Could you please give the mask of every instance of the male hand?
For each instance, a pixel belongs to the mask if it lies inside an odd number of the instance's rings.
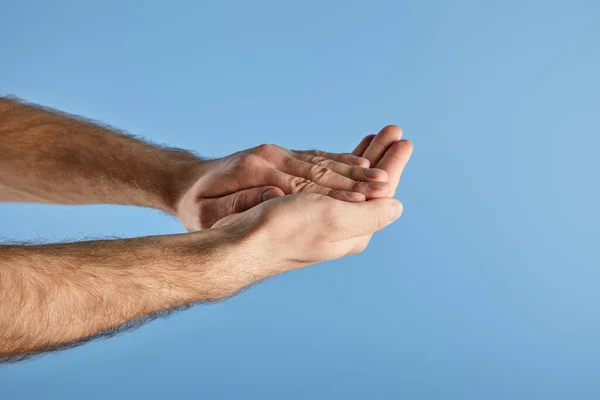
[[[181,195],[176,207],[176,214],[188,231],[195,231],[212,227],[216,222],[229,215],[243,212],[267,200],[281,196],[298,193],[315,193],[350,202],[355,202],[389,196],[391,187],[387,182],[388,176],[385,170],[370,168],[367,159],[355,155],[327,153],[320,151],[291,151],[277,145],[263,145],[218,159],[203,161],[198,179]]]
[[[375,199],[364,202],[345,202],[327,196],[316,194],[297,194],[267,201],[245,212],[231,215],[217,222],[213,227],[217,231],[222,231],[228,242],[236,245],[236,249],[232,253],[236,260],[235,268],[231,269],[231,263],[224,262],[216,265],[216,270],[212,270],[206,278],[211,281],[213,286],[224,292],[214,294],[218,297],[227,296],[252,283],[283,272],[312,264],[339,258],[361,250],[361,244],[365,236],[383,228],[400,216],[402,209],[400,202],[392,198]]]
[[[395,195],[400,179],[402,173],[411,156],[413,150],[413,146],[411,142],[407,140],[401,140],[403,131],[397,126],[391,125],[385,127],[376,135],[372,134],[365,137],[359,144],[352,153],[356,156],[365,158],[370,161],[370,165],[386,171],[388,176],[388,183],[390,184],[389,195],[391,197]],[[354,252],[359,252],[366,248],[372,236],[371,233],[361,238],[356,245]]]
[[[367,246],[374,232],[381,229],[401,215],[402,207],[400,202],[392,198],[381,198],[360,202],[344,202],[326,196],[311,194],[297,194],[267,201],[245,212],[230,215],[215,223],[213,228],[226,230],[226,236],[242,245],[234,253],[243,260],[237,260],[235,270],[225,266],[221,271],[218,266],[213,279],[224,292],[219,296],[227,296],[256,281],[293,269],[362,252]],[[402,130],[395,126],[387,126],[376,135],[367,135],[351,154],[367,158],[370,164],[387,171],[390,197],[394,195],[404,168],[410,157],[413,149],[412,143],[407,140],[401,140]]]

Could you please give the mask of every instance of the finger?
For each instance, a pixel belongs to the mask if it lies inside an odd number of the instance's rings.
[[[374,134],[370,134],[363,138],[362,140],[357,147],[353,150],[352,154],[359,157],[363,157],[363,155],[365,151],[370,144],[373,139],[376,135]]]
[[[332,160],[342,163],[362,167],[367,169],[370,165],[369,160],[365,159],[365,158],[346,153],[330,153],[318,150],[293,150],[292,152],[298,155],[318,157],[326,158]]]
[[[372,165],[376,166],[379,162],[389,147],[394,143],[399,141],[402,136],[402,131],[399,127],[392,125],[383,128],[373,139],[365,151],[363,157],[368,158]]]
[[[377,167],[387,171],[389,177],[388,181],[391,187],[390,196],[394,195],[402,173],[411,156],[413,150],[413,146],[411,142],[407,140],[401,140],[401,141],[394,143],[386,152],[377,165]]]
[[[300,180],[295,180],[291,183],[296,183],[301,185],[304,190],[305,180],[311,181],[318,185],[329,189],[361,193],[369,198],[383,197],[389,193],[390,186],[385,182],[360,182],[341,175],[325,167],[309,163],[292,158],[287,158],[280,167],[280,170],[288,175],[300,178]],[[306,192],[302,189],[301,193]],[[277,186],[273,183],[268,183]]]
[[[338,174],[357,181],[377,181],[386,182],[388,178],[386,171],[375,168],[364,168],[350,165],[327,158],[309,155],[297,154],[295,158],[315,165],[319,165],[327,168]]]
[[[367,198],[363,193],[338,189],[334,189],[320,185],[308,179],[301,177],[292,175],[273,169],[265,172],[265,178],[268,184],[281,188],[285,194],[310,193],[314,193],[323,195],[349,202],[361,202]],[[373,182],[376,184],[386,184],[385,190],[381,190],[386,196],[389,191],[389,186],[387,183]]]
[[[382,229],[390,223],[399,218],[402,212],[402,205],[398,200],[391,198],[381,198],[359,203],[336,203],[325,215],[323,223],[330,229],[331,241],[337,241],[366,236]]]
[[[199,205],[200,225],[202,229],[210,228],[218,221],[230,215],[240,213],[250,209],[265,201],[286,195],[280,188],[272,186],[263,186],[239,191],[222,197],[204,199],[200,200]]]

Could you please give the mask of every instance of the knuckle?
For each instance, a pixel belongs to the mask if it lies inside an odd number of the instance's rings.
[[[277,146],[273,144],[261,144],[254,149],[255,154],[256,154],[262,157],[267,157],[273,154],[279,150],[278,146]]]
[[[339,230],[342,225],[343,227],[343,216],[341,212],[340,214],[339,208],[332,204],[330,204],[323,207],[322,216],[322,220],[328,230],[335,231]]]
[[[308,192],[312,190],[314,188],[315,184],[309,180],[304,178],[297,177],[292,180],[291,184],[291,188],[293,193]]]
[[[260,158],[255,155],[255,154],[250,153],[246,153],[241,155],[240,155],[237,160],[237,166],[242,169],[246,170],[250,170],[256,168],[260,163]]]
[[[365,175],[364,173],[366,169],[362,167],[350,167],[346,170],[348,171],[348,176],[354,179],[358,177],[364,177]]]
[[[313,164],[321,166],[326,167],[328,168],[331,164],[331,160],[328,159],[323,157],[314,157],[313,160]]]
[[[382,222],[384,222],[380,214],[378,213],[374,213],[370,215],[369,219],[370,225],[373,229],[373,230],[377,230],[386,225]]]
[[[313,181],[317,182],[321,181],[329,175],[331,171],[326,167],[319,165],[315,165],[311,168],[310,172],[310,176]]]

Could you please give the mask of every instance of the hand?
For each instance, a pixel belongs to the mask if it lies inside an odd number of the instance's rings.
[[[213,229],[225,231],[224,235],[230,243],[237,243],[239,247],[232,253],[237,257],[236,268],[232,269],[230,263],[223,262],[217,265],[208,279],[224,292],[217,295],[222,297],[231,295],[243,287],[262,279],[290,270],[356,253],[362,238],[385,227],[400,216],[402,209],[400,202],[391,198],[376,199],[364,202],[347,202],[316,194],[297,194],[267,201],[245,212],[231,215],[217,222]]]
[[[369,169],[369,160],[349,154],[336,154],[317,151],[291,151],[275,145],[262,145],[255,148],[236,153],[224,158],[204,161],[201,167],[200,177],[184,192],[177,203],[176,214],[189,232],[212,227],[214,223],[229,215],[245,211],[267,200],[284,195],[299,193],[316,193],[351,202],[362,201],[368,199],[388,196],[390,192],[387,173],[380,169]]]
[[[370,165],[387,172],[390,189],[389,196],[394,196],[402,173],[411,156],[413,150],[413,146],[411,142],[407,140],[401,140],[403,131],[397,126],[391,125],[385,127],[376,135],[372,134],[365,137],[359,144],[352,153],[356,156],[365,158],[370,161]],[[358,252],[367,247],[372,235],[366,235],[359,240],[354,251]]]
[[[390,187],[389,197],[394,197],[401,175],[413,152],[413,145],[409,140],[403,139],[401,140],[403,133],[401,129],[394,125],[390,125],[383,128],[377,135],[373,134],[366,136],[353,151],[351,154],[368,160],[370,165],[387,172],[388,180]]]

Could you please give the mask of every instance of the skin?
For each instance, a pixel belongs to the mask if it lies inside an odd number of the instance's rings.
[[[188,151],[154,146],[106,127],[78,118],[9,99],[0,98],[0,137],[2,141],[2,152],[0,156],[0,201],[23,201],[64,204],[88,204],[99,203],[132,205],[156,208],[177,216],[189,231],[208,228],[225,216],[249,209],[266,199],[296,193],[316,193],[347,201],[355,201],[388,196],[390,188],[385,170],[368,169],[369,161],[349,154],[336,154],[313,151],[294,152],[275,145],[263,145],[218,159],[205,160]]]
[[[177,216],[191,233],[124,239],[38,245],[0,245],[0,356],[5,361],[16,361],[39,353],[70,347],[100,336],[111,336],[125,329],[135,327],[152,318],[199,302],[222,300],[259,281],[280,273],[359,252],[365,249],[372,235],[400,216],[403,207],[392,196],[412,149],[410,142],[400,140],[401,130],[394,126],[385,127],[378,135],[365,137],[352,154],[335,154],[316,151],[292,151],[273,145],[261,146],[217,160],[203,160],[189,152],[157,147],[80,119],[11,100],[0,99],[0,198],[4,201],[29,201],[66,204],[112,203],[153,207]],[[377,165],[372,174],[364,174],[369,165]],[[377,183],[375,189],[366,183]]]

